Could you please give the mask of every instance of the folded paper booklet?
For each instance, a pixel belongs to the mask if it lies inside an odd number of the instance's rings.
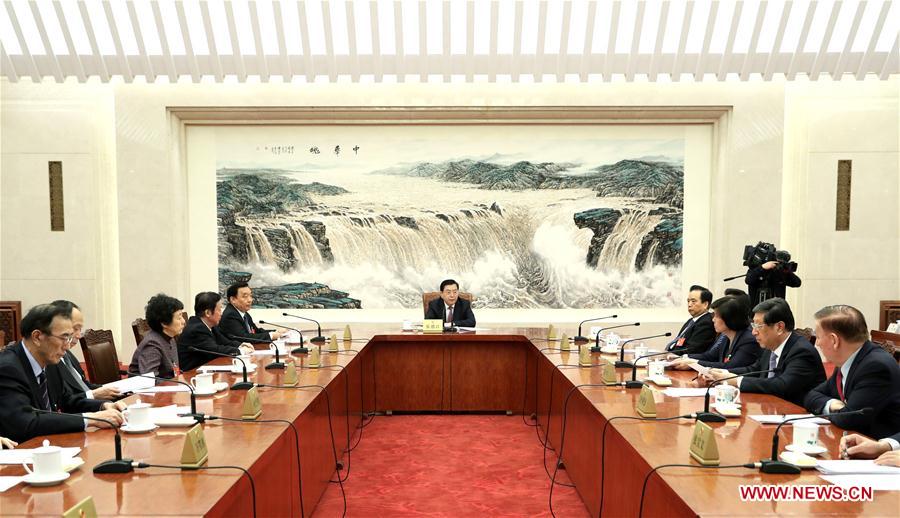
[[[762,424],[780,424],[786,420],[804,417],[812,416],[812,414],[788,414],[784,415],[776,414],[774,415],[749,415],[750,418]],[[806,422],[820,424],[830,424],[830,421],[822,418],[811,418],[804,421]],[[792,423],[788,423],[789,426]]]
[[[877,475],[900,475],[900,467],[896,467],[877,465],[871,460],[819,460],[815,468],[823,474],[832,475],[862,474]]]
[[[104,387],[115,387],[123,394],[131,392],[135,392],[141,389],[155,386],[156,379],[136,376],[126,378],[105,384]],[[146,375],[154,376],[154,373],[146,373]]]
[[[701,375],[706,375],[709,371],[710,369],[697,363],[690,363],[689,365],[692,369],[696,371]]]
[[[8,450],[4,449],[0,451],[0,465],[20,465],[31,460],[33,449],[14,449]],[[76,456],[80,453],[81,449],[80,447],[62,447],[62,454],[63,458],[71,458]]]

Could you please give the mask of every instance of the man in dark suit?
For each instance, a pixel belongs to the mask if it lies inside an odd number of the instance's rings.
[[[250,354],[254,348],[248,343],[242,343],[223,336],[218,327],[223,315],[221,296],[213,292],[202,292],[196,295],[194,307],[195,315],[190,318],[177,341],[179,364],[183,370],[192,370],[221,356],[191,350],[194,348],[229,355]]]
[[[83,394],[75,394],[65,388],[58,376],[49,375],[47,367],[58,363],[64,356],[66,347],[72,345],[76,339],[71,319],[65,317],[63,308],[49,304],[33,307],[23,319],[21,325],[23,340],[0,353],[0,434],[20,442],[42,435],[83,431],[89,426],[105,428],[109,425],[73,416],[30,412],[26,407],[33,407],[49,411],[61,411],[75,413],[84,412],[84,416],[106,419],[119,426],[124,420],[115,403],[86,399]]]
[[[713,328],[712,316],[709,312],[709,308],[712,301],[712,293],[704,287],[697,285],[692,285],[687,298],[687,307],[690,317],[683,325],[674,339],[666,345],[666,350],[679,355],[685,354],[700,353],[707,351],[714,342],[717,334]]]
[[[476,320],[471,308],[471,304],[466,300],[459,298],[459,287],[457,282],[451,279],[447,279],[442,282],[440,286],[440,298],[434,300],[429,304],[425,315],[425,319],[441,319],[444,323],[444,328],[451,328],[455,326],[466,327],[475,327]]]
[[[66,349],[64,358],[56,365],[47,368],[51,370],[58,370],[61,380],[72,393],[83,393],[87,399],[108,400],[114,400],[120,397],[120,391],[114,387],[105,387],[101,385],[91,383],[87,380],[79,361],[71,351],[71,347]],[[80,339],[83,333],[84,321],[83,314],[75,303],[65,300],[56,300],[50,304],[62,307],[71,320],[75,331],[76,338]]]
[[[274,331],[258,328],[248,313],[253,303],[252,290],[246,282],[241,282],[229,286],[226,292],[228,304],[222,313],[218,329],[230,340],[234,337],[239,337],[243,339],[247,339],[251,342],[267,342],[279,339],[282,333]]]
[[[804,405],[809,412],[831,414],[830,420],[839,427],[861,433],[877,439],[888,437],[900,430],[900,366],[887,352],[870,341],[867,325],[861,312],[850,306],[839,305],[824,307],[815,314],[817,343],[827,359],[835,364],[836,368],[831,378],[813,388],[805,398]],[[843,413],[865,408],[874,409],[867,415],[842,415]]]
[[[763,374],[754,374],[728,380],[722,383],[733,385],[746,392],[771,394],[801,406],[807,393],[826,378],[822,362],[816,349],[804,338],[794,332],[795,321],[787,301],[779,298],[771,298],[753,308],[754,313],[752,331],[763,350],[755,363],[744,367],[711,370],[706,377],[710,381],[722,379],[733,375],[774,369],[774,371]]]

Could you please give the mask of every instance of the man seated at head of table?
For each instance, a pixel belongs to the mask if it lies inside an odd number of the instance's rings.
[[[712,316],[709,312],[709,307],[712,301],[712,293],[707,289],[698,285],[692,285],[689,290],[687,298],[687,307],[690,317],[682,326],[675,338],[666,345],[666,350],[678,355],[687,354],[696,354],[706,352],[713,344],[717,336],[712,321]]]
[[[183,315],[184,304],[177,299],[161,293],[150,298],[145,308],[145,318],[150,330],[143,338],[134,353],[128,371],[130,375],[149,374],[164,378],[173,378],[180,374],[178,353],[175,338],[181,334],[185,326]]]
[[[842,437],[840,447],[840,451],[841,457],[846,459],[850,458],[875,459],[876,464],[896,467],[900,467],[900,431],[889,437],[883,438],[877,441],[869,439],[857,434],[850,434]]]
[[[754,309],[752,332],[763,349],[762,353],[755,363],[749,366],[723,369],[711,369],[704,378],[708,382],[718,380],[732,376],[767,370],[773,371],[763,374],[752,374],[731,379],[722,383],[733,385],[746,392],[771,394],[801,406],[807,393],[826,378],[824,367],[818,352],[806,339],[794,332],[795,322],[794,317],[788,304],[784,299],[772,298],[758,304]]]
[[[454,279],[446,279],[440,283],[440,297],[430,302],[425,313],[425,319],[443,320],[445,328],[454,326],[463,327],[476,327],[476,320],[469,301],[459,298],[459,285]]]
[[[228,287],[226,293],[228,303],[222,312],[220,321],[218,325],[220,330],[227,339],[234,340],[238,338],[247,340],[252,343],[266,342],[280,338],[283,334],[277,331],[263,329],[257,327],[249,313],[253,303],[252,290],[246,282],[239,282]]]
[[[90,427],[109,427],[105,422],[89,421],[78,416],[65,415],[54,412],[82,413],[86,417],[94,417],[111,421],[115,425],[122,424],[121,404],[84,398],[84,394],[73,393],[61,383],[59,378],[48,374],[47,367],[57,364],[77,339],[71,319],[65,316],[65,309],[51,304],[43,304],[31,308],[21,322],[23,340],[0,352],[0,435],[19,442],[43,435],[83,431]],[[29,406],[54,413],[38,413],[30,411]]]
[[[201,352],[208,351],[229,355],[250,354],[254,348],[250,343],[242,343],[224,336],[219,328],[223,313],[220,294],[212,292],[202,292],[196,295],[194,307],[195,315],[189,318],[187,325],[178,340],[178,356],[181,364],[185,370],[192,370],[205,364],[221,356]],[[199,349],[203,351],[195,351],[191,348]]]
[[[87,380],[78,360],[69,347],[66,351],[64,358],[53,368],[58,369],[63,382],[67,385],[72,392],[79,393],[84,393],[86,398],[101,400],[115,400],[121,395],[116,387],[108,387],[91,383]],[[50,303],[64,308],[66,315],[71,318],[75,332],[76,339],[80,339],[84,330],[84,317],[79,307],[73,302],[66,300],[57,300]]]
[[[672,368],[680,370],[687,370],[691,368],[689,364],[696,363],[702,366],[712,368],[732,368],[748,366],[753,364],[761,354],[761,349],[753,334],[750,326],[749,309],[744,299],[737,297],[726,296],[715,300],[712,304],[714,330],[720,334],[711,348],[703,353],[685,355],[672,361]]]
[[[869,334],[866,322],[861,312],[855,308],[847,305],[835,305],[826,307],[815,313],[817,345],[828,360],[834,363],[835,368],[831,377],[811,390],[804,400],[805,409],[814,414],[831,414],[830,419],[837,427],[857,432],[879,439],[890,436],[900,430],[900,367],[895,359],[883,349],[869,340]],[[840,415],[844,413],[865,408],[874,409],[867,415]]]

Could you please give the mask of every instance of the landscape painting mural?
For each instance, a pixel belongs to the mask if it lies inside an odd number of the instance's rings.
[[[475,308],[567,308],[674,307],[681,299],[685,138],[612,138],[595,136],[589,127],[534,127],[527,125],[351,125],[347,126],[287,126],[262,129],[227,128],[216,137],[216,176],[219,276],[220,289],[237,280],[248,280],[254,289],[255,306],[273,308],[420,308],[422,292],[436,290],[442,279],[453,278],[476,297]]]

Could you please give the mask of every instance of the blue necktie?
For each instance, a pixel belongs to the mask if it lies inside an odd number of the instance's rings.
[[[769,367],[770,371],[767,376],[769,378],[775,377],[776,373],[774,371],[777,365],[778,357],[774,352],[770,352]]]

